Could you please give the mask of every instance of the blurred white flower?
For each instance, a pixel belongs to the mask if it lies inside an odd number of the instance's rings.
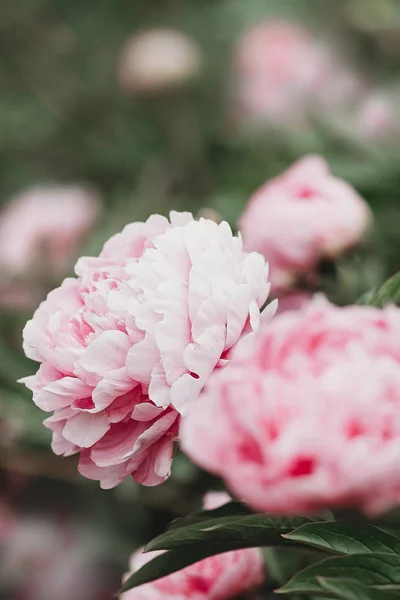
[[[200,71],[202,60],[200,49],[195,41],[180,31],[160,28],[145,32],[140,32],[132,36],[124,46],[119,57],[118,66],[118,80],[122,89],[129,93],[138,94],[150,94],[162,90],[181,86]]]

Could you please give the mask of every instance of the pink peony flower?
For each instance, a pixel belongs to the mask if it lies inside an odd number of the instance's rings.
[[[72,186],[43,186],[29,189],[13,198],[0,215],[0,269],[11,275],[25,275],[33,269],[36,273],[41,265],[57,274],[64,273],[76,256],[77,249],[83,238],[93,225],[98,217],[101,209],[100,202],[96,195],[83,188]]]
[[[352,96],[358,84],[355,77],[343,67],[333,51],[299,25],[283,21],[263,21],[244,33],[237,46],[235,60],[237,75],[237,100],[239,115],[246,117],[266,118],[272,122],[286,125],[298,120],[309,110],[310,105],[325,105],[333,99],[335,104],[343,102]]]
[[[265,579],[262,551],[258,548],[250,548],[225,553],[209,557],[186,568],[163,578],[138,587],[122,594],[121,600],[225,600],[232,599],[252,588],[260,586]],[[143,554],[141,549],[131,557],[130,572],[125,576],[125,580],[147,562],[163,552],[151,552]],[[230,500],[229,495],[222,492],[209,492],[204,499],[204,509],[216,508]]]
[[[106,243],[99,257],[80,259],[76,266],[77,279],[69,278],[42,303],[24,330],[24,348],[27,356],[41,363],[38,374],[23,381],[33,392],[33,400],[41,409],[54,413],[44,422],[53,432],[53,452],[68,455],[80,452],[79,470],[84,476],[100,480],[103,488],[114,487],[130,474],[143,485],[157,485],[169,476],[174,441],[178,433],[179,417],[196,398],[213,370],[227,364],[232,349],[242,336],[258,328],[260,320],[260,308],[268,296],[267,267],[261,255],[243,252],[240,238],[233,236],[227,223],[217,224],[209,220],[194,221],[190,214],[171,212],[171,222],[159,215],[152,216],[144,223],[132,223]]]
[[[335,258],[343,251],[357,244],[365,233],[371,221],[371,213],[366,203],[349,184],[331,174],[326,162],[318,156],[307,156],[296,163],[283,174],[269,181],[255,193],[239,219],[239,228],[242,234],[245,249],[258,251],[268,259],[271,272],[271,280],[274,291],[281,291],[291,287],[299,276],[315,268],[320,258]]]
[[[199,402],[183,421],[181,431],[183,449],[200,466],[223,477],[229,488],[243,497],[256,510],[279,514],[314,512],[324,507],[345,506],[359,508],[369,515],[379,514],[400,502],[400,330],[400,308],[390,307],[383,310],[357,306],[338,308],[317,297],[302,311],[290,311],[274,318],[270,325],[241,343],[227,369],[211,377]]]

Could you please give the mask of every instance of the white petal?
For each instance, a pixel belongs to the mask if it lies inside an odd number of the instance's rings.
[[[95,386],[109,371],[118,369],[124,366],[127,353],[131,345],[131,343],[127,335],[122,332],[117,330],[104,332],[90,343],[82,357],[76,362],[74,371],[78,377],[86,383]]]
[[[141,383],[148,384],[151,380],[151,374],[154,366],[159,360],[159,352],[153,336],[151,335],[147,335],[144,339],[130,348],[126,358],[126,369],[131,378]]]

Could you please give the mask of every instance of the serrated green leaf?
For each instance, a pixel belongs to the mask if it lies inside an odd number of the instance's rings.
[[[357,582],[351,580],[341,579],[335,579],[319,578],[319,581],[323,589],[329,592],[329,597],[339,600],[395,600],[396,596],[391,593],[365,586]]]
[[[321,578],[330,578],[348,579],[366,586],[400,595],[400,556],[393,554],[375,554],[369,553],[330,558],[325,560],[299,572],[275,593],[288,594],[316,594],[329,597],[330,593],[321,585]]]
[[[400,304],[400,273],[397,273],[385,282],[372,297],[371,297],[367,303],[368,305],[381,308],[389,304]]]
[[[222,543],[227,550],[249,547],[289,544],[282,538],[282,534],[287,533],[304,523],[312,521],[312,519],[305,517],[277,518],[266,515],[256,515],[252,514],[244,516],[222,517],[167,531],[150,542],[146,547],[146,551],[183,549],[205,544],[213,548],[218,543]]]
[[[295,542],[300,542],[316,548],[330,552],[344,554],[357,554],[370,552],[379,553],[400,553],[400,540],[395,536],[385,532],[374,526],[361,521],[357,522],[339,521],[327,521],[329,522],[311,523],[303,525],[291,532],[283,535],[284,538]]]

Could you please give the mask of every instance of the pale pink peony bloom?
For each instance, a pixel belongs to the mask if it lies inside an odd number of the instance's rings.
[[[183,449],[200,466],[224,478],[226,484],[256,510],[279,514],[310,513],[326,507],[342,506],[359,508],[369,515],[379,514],[400,502],[400,330],[400,309],[396,307],[381,309],[357,306],[343,308],[335,307],[322,298],[317,298],[302,311],[290,311],[274,318],[270,325],[241,343],[226,370],[211,377],[199,402],[182,422],[181,433]]]
[[[55,274],[63,274],[75,259],[77,251],[84,237],[93,226],[101,211],[100,201],[94,193],[78,186],[58,186],[44,186],[31,188],[11,199],[0,215],[0,270],[12,275],[27,275],[32,269],[36,272],[43,268],[49,269]]]
[[[234,598],[250,589],[260,586],[265,581],[265,574],[262,553],[259,548],[251,548],[224,553],[207,558],[168,576],[133,589],[121,595],[121,600],[226,600]],[[223,492],[209,492],[203,499],[204,509],[209,510],[220,506],[230,501],[229,495]],[[140,550],[131,556],[130,573],[126,574],[124,580],[150,560],[163,552],[151,552],[143,554]]]
[[[325,160],[318,156],[307,156],[297,162],[283,174],[269,181],[254,194],[239,220],[239,228],[242,234],[245,249],[259,252],[265,256],[269,262],[271,280],[274,291],[280,291],[292,287],[300,276],[314,269],[321,258],[335,258],[343,251],[357,244],[366,232],[371,221],[371,213],[366,203],[348,183],[336,177],[331,173]]]
[[[81,258],[76,265],[77,279],[69,278],[42,303],[24,330],[24,348],[28,357],[42,363],[36,375],[23,380],[33,392],[33,400],[41,409],[54,413],[44,422],[53,432],[52,448],[56,454],[68,455],[80,452],[79,471],[87,477],[100,480],[103,488],[114,487],[130,474],[141,484],[157,485],[169,477],[174,441],[178,433],[179,417],[197,397],[212,371],[227,364],[231,350],[242,336],[259,328],[260,310],[268,295],[267,266],[261,254],[243,252],[240,238],[233,236],[227,223],[217,224],[209,220],[194,221],[189,213],[171,212],[171,221],[156,214],[143,223],[132,223],[106,243],[99,257]]]
[[[343,67],[334,51],[299,25],[290,22],[273,20],[258,23],[243,34],[237,45],[235,57],[237,101],[239,116],[244,117],[252,117],[266,119],[274,123],[286,125],[301,120],[311,107],[323,106],[345,102],[351,97],[358,86],[355,76]]]

